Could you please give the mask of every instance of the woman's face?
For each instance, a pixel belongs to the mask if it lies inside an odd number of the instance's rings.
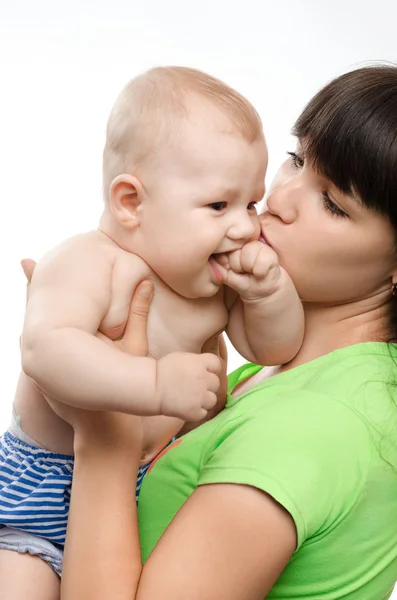
[[[360,204],[360,199],[345,195],[328,180],[316,172],[305,159],[303,149],[299,147],[281,166],[268,192],[265,211],[260,218],[264,238],[278,255],[280,263],[291,276],[303,301],[330,304],[341,304],[370,297],[380,292],[390,290],[392,276],[397,273],[397,259],[394,253],[395,233],[389,221],[383,216],[371,211]]]

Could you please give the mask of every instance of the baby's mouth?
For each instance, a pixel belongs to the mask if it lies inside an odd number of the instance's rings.
[[[222,283],[223,281],[223,276],[218,266],[217,258],[217,254],[211,254],[208,260],[211,269],[215,279],[218,283]]]

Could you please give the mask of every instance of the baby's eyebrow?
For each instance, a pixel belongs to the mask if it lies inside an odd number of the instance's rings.
[[[225,201],[228,202],[234,202],[243,196],[242,190],[237,188],[227,187],[221,188],[210,194],[204,198],[201,195],[201,198],[206,200],[210,199],[212,203],[213,202]],[[265,188],[261,187],[260,189],[254,191],[253,195],[246,201],[255,202],[260,202],[264,198],[265,192]]]
[[[239,193],[238,189],[232,188],[224,188],[217,190],[216,193],[215,192],[214,197],[224,200],[232,201],[236,199],[238,197]]]

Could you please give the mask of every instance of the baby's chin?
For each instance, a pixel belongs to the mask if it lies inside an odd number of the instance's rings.
[[[189,286],[183,287],[173,288],[176,293],[185,298],[191,300],[197,300],[209,298],[214,297],[219,291],[222,286],[222,283],[209,281],[208,283],[201,285],[194,286],[188,287]]]

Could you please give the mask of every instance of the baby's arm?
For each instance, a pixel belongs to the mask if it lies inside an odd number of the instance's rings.
[[[109,410],[140,415],[166,414],[184,418],[201,419],[216,401],[217,377],[210,371],[218,368],[212,355],[198,356],[180,353],[169,354],[158,362],[148,357],[135,357],[94,337],[110,305],[114,258],[109,249],[88,236],[81,236],[64,243],[37,265],[32,280],[22,339],[22,368],[47,395],[73,406],[97,410]],[[137,270],[137,282],[147,275]],[[193,391],[187,398],[186,387]]]
[[[225,407],[227,388],[227,350],[223,335],[215,335],[205,343],[202,349],[204,353],[212,353],[220,359],[222,367],[220,378],[220,386],[217,393],[217,400],[215,405],[201,421],[189,422],[185,422],[176,418],[161,416],[143,417],[142,421],[143,437],[143,441],[142,464],[146,464],[154,458],[166,445],[174,436],[181,436],[193,430],[203,423],[215,417]]]
[[[304,330],[304,318],[302,305],[295,288],[288,274],[279,266],[277,256],[270,247],[258,241],[248,243],[240,250],[223,257],[225,284],[240,295],[230,307],[230,290],[226,292],[226,301],[230,308],[229,321],[226,331],[237,351],[249,361],[267,366],[285,364],[294,358],[302,345]]]
[[[148,357],[133,357],[99,340],[95,335],[110,305],[111,287],[114,258],[108,247],[99,244],[97,240],[85,235],[67,241],[50,253],[36,266],[31,285],[22,338],[22,369],[48,394],[59,400],[81,408],[108,409],[124,412],[154,411],[156,363]]]

